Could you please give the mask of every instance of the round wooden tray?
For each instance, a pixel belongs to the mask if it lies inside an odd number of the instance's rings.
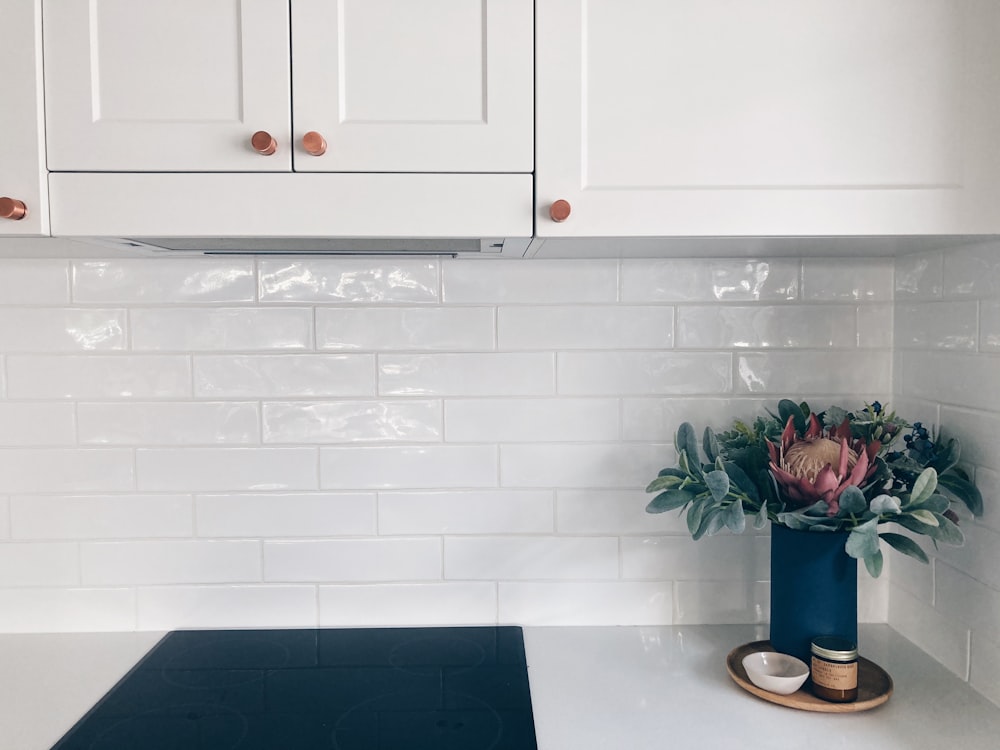
[[[815,696],[809,691],[810,680],[794,694],[784,695],[770,692],[756,686],[749,679],[742,663],[743,658],[754,652],[774,650],[768,641],[757,641],[742,645],[729,653],[726,662],[729,675],[740,687],[756,696],[776,704],[807,711],[834,713],[851,713],[869,710],[885,703],[893,693],[893,683],[891,678],[881,667],[860,656],[858,660],[858,671],[859,687],[857,701],[849,703],[837,703],[825,701]]]

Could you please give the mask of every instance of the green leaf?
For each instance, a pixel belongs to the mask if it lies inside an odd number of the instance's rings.
[[[799,405],[788,399],[780,399],[778,406],[779,415],[782,426],[786,424],[789,417],[793,417],[794,426],[797,432],[801,434],[805,433],[807,416]]]
[[[720,501],[728,495],[730,488],[730,483],[729,476],[723,471],[715,470],[706,474],[704,478],[707,486],[712,494],[714,500]]]
[[[697,539],[696,534],[701,524],[702,519],[707,503],[703,501],[695,501],[689,508],[686,514],[686,520],[689,532],[693,538]]]
[[[731,531],[738,534],[743,533],[746,525],[745,515],[741,501],[738,500],[731,503],[724,513],[724,519],[726,527]]]
[[[891,495],[884,494],[876,496],[871,502],[870,507],[871,512],[876,514],[893,515],[899,514],[901,509],[899,499]]]
[[[877,550],[875,554],[864,558],[865,565],[870,575],[874,578],[878,578],[882,572],[884,559],[881,550]]]
[[[877,532],[877,517],[853,528],[849,534],[845,549],[850,556],[859,559],[866,559],[875,555],[879,550],[879,538]]]
[[[754,529],[759,530],[766,527],[768,520],[767,504],[763,501],[760,508],[754,517],[753,524]]]
[[[936,493],[918,503],[908,503],[905,508],[906,511],[926,510],[935,513],[944,513],[950,506],[950,502],[947,497]]]
[[[666,489],[676,487],[684,481],[681,477],[670,475],[668,476],[661,476],[655,479],[647,486],[645,491],[648,493],[662,491]]]
[[[738,465],[732,462],[724,462],[724,467],[732,482],[736,484],[745,494],[755,502],[760,502],[760,496],[757,487],[744,470]]]
[[[700,464],[697,441],[693,427],[689,422],[684,422],[679,426],[675,439],[675,446],[679,452],[684,451],[687,455],[689,464],[699,466]]]
[[[939,474],[938,481],[939,489],[964,504],[975,516],[980,517],[983,513],[983,500],[979,489],[972,483],[953,471],[946,473]]]
[[[653,498],[646,506],[646,512],[651,513],[661,513],[676,509],[681,507],[694,499],[694,495],[682,490],[672,489],[664,492]]]
[[[927,467],[918,477],[914,484],[911,494],[911,502],[917,504],[922,502],[935,493],[937,485],[937,473],[934,469]]]
[[[955,546],[962,546],[965,540],[964,535],[959,526],[943,515],[938,514],[934,514],[938,524],[938,533],[933,537],[936,541],[940,541]]]
[[[940,474],[956,465],[960,459],[961,453],[961,446],[957,439],[952,438],[943,446],[943,450],[940,450],[934,460],[927,465],[935,469]],[[937,448],[941,449],[942,447],[939,443]]]
[[[706,427],[703,436],[703,449],[710,462],[714,462],[719,455],[719,446],[717,437],[711,427]]]
[[[929,563],[929,559],[924,551],[915,541],[908,537],[903,535],[889,532],[878,535],[883,539],[892,547],[900,552],[916,559],[924,563]]]
[[[938,516],[931,511],[919,509],[912,511],[908,511],[908,514],[926,525],[932,527],[939,527]]]
[[[867,502],[861,490],[854,486],[848,486],[841,494],[839,499],[840,515],[857,514],[863,513],[868,507]]]
[[[678,468],[671,467],[662,469],[658,473],[658,477],[670,476],[674,476],[682,478],[687,477],[687,473]]]

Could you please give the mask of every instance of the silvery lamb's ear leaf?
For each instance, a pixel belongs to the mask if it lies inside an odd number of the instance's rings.
[[[743,533],[746,524],[745,515],[741,500],[735,500],[726,510],[724,514],[726,527],[731,531],[738,534]]]
[[[857,559],[866,559],[875,555],[879,550],[879,538],[877,532],[877,517],[857,526],[850,531],[845,547],[847,554]]]
[[[691,501],[694,497],[692,494],[682,490],[670,489],[654,497],[646,506],[646,512],[651,513],[662,513],[679,508]]]
[[[714,500],[720,501],[728,495],[730,488],[730,480],[728,475],[725,471],[714,470],[705,475],[705,482],[712,494]]]
[[[871,503],[870,509],[873,513],[878,514],[896,515],[900,513],[900,503],[898,498],[887,494],[883,494],[874,498]]]
[[[920,546],[912,539],[906,536],[895,533],[887,532],[878,535],[883,539],[892,547],[897,550],[926,564],[929,563],[929,558]]]
[[[719,455],[719,446],[717,438],[711,427],[706,427],[703,436],[703,449],[709,461],[714,463]]]
[[[689,422],[684,422],[679,426],[675,439],[675,446],[678,451],[685,451],[690,464],[695,465],[700,465],[700,460],[697,441],[693,427]]]
[[[753,528],[757,530],[763,529],[766,525],[768,520],[767,509],[766,503],[762,502],[761,507],[755,516],[753,522]]]
[[[848,486],[841,494],[839,499],[840,515],[849,514],[857,514],[862,513],[869,507],[861,490],[855,486]]]
[[[982,496],[978,488],[968,480],[952,471],[946,474],[940,474],[938,478],[939,490],[963,503],[976,517],[983,516],[983,501]]]
[[[931,468],[927,468],[917,477],[911,492],[911,503],[920,503],[933,495],[937,487],[937,472]]]
[[[878,578],[882,572],[884,559],[881,551],[879,549],[875,554],[864,558],[865,565],[870,575],[874,578]]]

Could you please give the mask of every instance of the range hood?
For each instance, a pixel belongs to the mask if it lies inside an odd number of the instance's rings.
[[[337,174],[185,173],[49,173],[49,185],[52,235],[156,252],[257,255],[442,255],[472,257],[524,257],[532,238],[532,174],[495,174],[341,173]]]

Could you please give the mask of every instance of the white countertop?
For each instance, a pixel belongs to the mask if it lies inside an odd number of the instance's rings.
[[[861,626],[861,654],[886,669],[894,680],[895,692],[887,704],[867,712],[843,715],[810,713],[773,705],[740,689],[728,676],[724,658],[733,647],[766,637],[766,632],[749,626],[623,627],[526,627],[524,633],[539,750],[652,750],[688,748],[776,750],[826,750],[871,747],[880,750],[937,750],[957,742],[964,750],[997,749],[1000,735],[1000,710],[886,625]],[[5,750],[47,750],[161,637],[162,633],[0,634],[0,746]]]

